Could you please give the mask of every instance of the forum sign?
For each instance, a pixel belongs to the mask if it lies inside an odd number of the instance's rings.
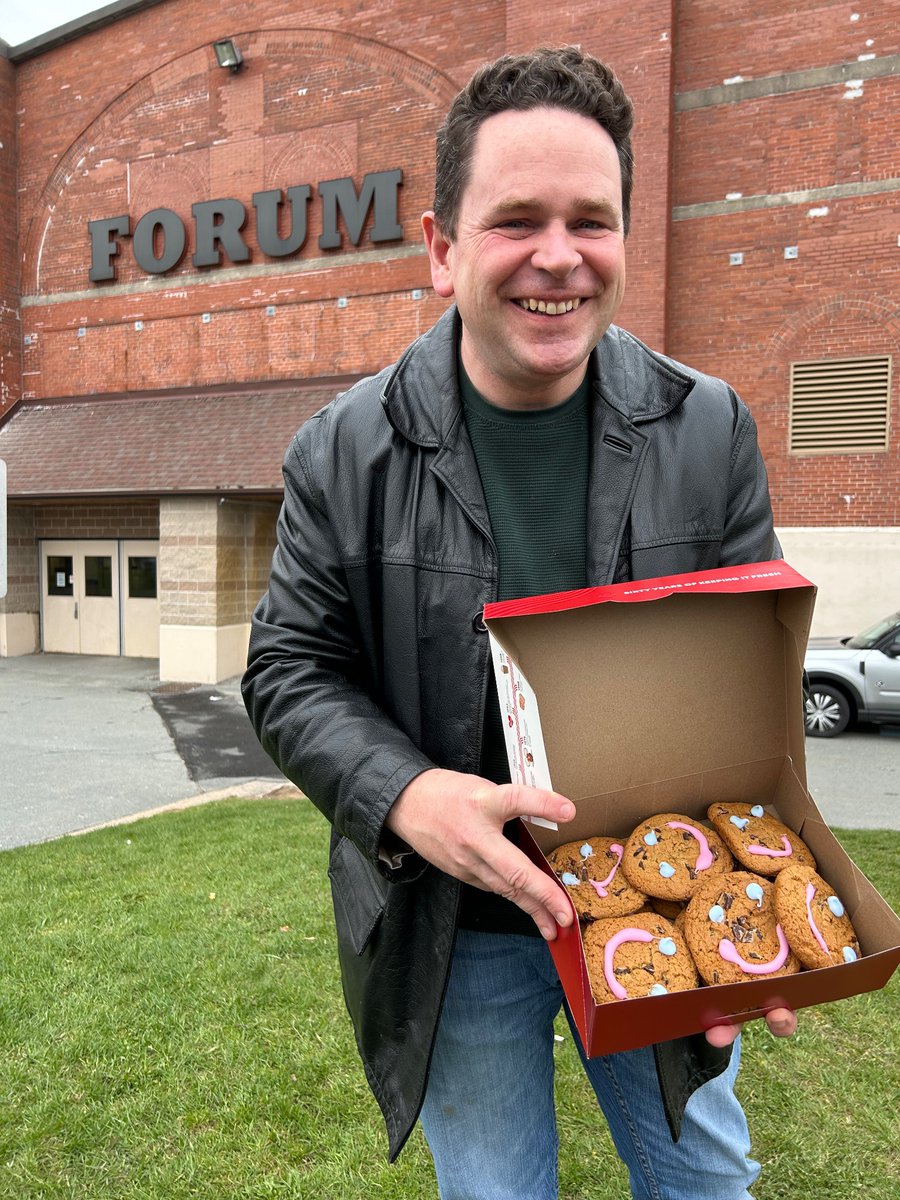
[[[359,245],[370,210],[373,216],[369,237],[373,243],[397,240],[404,236],[398,218],[398,194],[403,172],[398,168],[366,174],[358,192],[351,176],[317,183],[315,189],[321,209],[322,232],[318,239],[319,250],[338,249],[344,244],[339,215],[353,246]],[[91,245],[90,282],[116,280],[116,259],[123,253],[123,239],[131,238],[131,251],[137,265],[147,274],[156,275],[171,271],[182,261],[188,241],[185,222],[171,209],[156,208],[141,216],[132,229],[129,214],[87,222]],[[262,252],[274,259],[299,254],[308,237],[308,211],[314,195],[312,185],[304,185],[258,192],[252,195],[257,245]],[[242,234],[250,214],[238,199],[225,198],[192,204],[195,244],[191,265],[200,268],[220,266],[224,258],[235,264],[250,261],[251,251]]]

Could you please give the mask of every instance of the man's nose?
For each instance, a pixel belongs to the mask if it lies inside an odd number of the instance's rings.
[[[582,258],[571,232],[562,222],[550,224],[540,231],[532,256],[532,265],[537,269],[545,271],[557,277],[565,277],[581,264]]]

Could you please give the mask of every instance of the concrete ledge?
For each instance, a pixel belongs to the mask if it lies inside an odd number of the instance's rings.
[[[105,828],[135,823],[144,819],[171,812],[180,811],[221,800],[236,798],[253,799],[281,798],[288,799],[305,799],[304,794],[292,784],[268,779],[258,779],[244,782],[232,787],[195,795],[171,803],[138,813],[125,816],[70,832],[62,836],[75,837]]]

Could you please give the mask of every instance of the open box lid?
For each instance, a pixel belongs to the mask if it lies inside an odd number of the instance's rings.
[[[513,781],[555,789],[575,801],[690,774],[787,755],[803,788],[806,782],[802,671],[816,588],[781,560],[488,604],[483,611],[491,642]]]

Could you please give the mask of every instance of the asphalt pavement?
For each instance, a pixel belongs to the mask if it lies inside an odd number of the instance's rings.
[[[225,795],[266,795],[290,786],[259,745],[241,702],[238,677],[210,686],[159,683],[157,659],[40,654],[0,659],[0,849],[38,842],[161,809],[203,802]]]
[[[168,808],[202,803],[224,796],[262,796],[293,789],[261,749],[240,699],[239,676],[211,686],[159,683],[157,660],[110,657],[41,654],[0,660],[0,850],[46,840]],[[877,729],[869,726],[834,739],[806,739],[808,784],[825,819],[835,827],[900,829],[900,727]]]

